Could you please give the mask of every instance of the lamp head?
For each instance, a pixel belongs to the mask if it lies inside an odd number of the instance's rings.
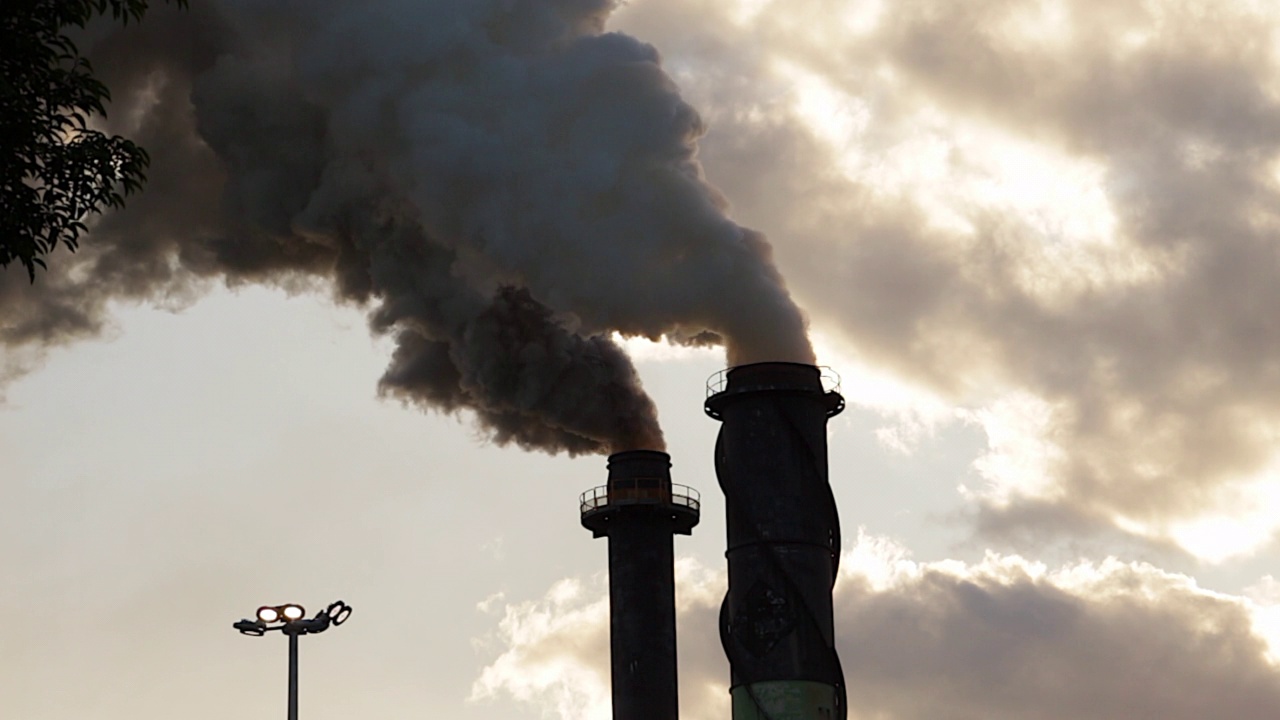
[[[326,610],[326,614],[334,626],[342,625],[348,619],[352,612],[352,607],[340,600],[331,604]]]
[[[304,606],[292,603],[276,606],[263,606],[257,609],[256,616],[260,622],[270,624],[280,622],[292,622],[302,619],[306,614]]]
[[[234,628],[245,635],[260,636],[271,630],[279,630],[288,635],[297,635],[322,632],[331,626],[339,625],[346,621],[352,612],[352,607],[340,600],[331,604],[312,619],[306,619],[306,611],[303,606],[293,603],[271,606],[262,606],[257,609],[254,620],[242,620],[233,624]]]
[[[260,620],[253,620],[243,619],[233,624],[233,628],[239,631],[241,634],[253,636],[260,636],[264,635],[266,630],[265,623]]]

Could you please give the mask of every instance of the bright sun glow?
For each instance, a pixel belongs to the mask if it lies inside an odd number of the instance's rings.
[[[838,5],[841,32],[846,36],[860,36],[869,34],[878,28],[884,16],[887,2],[883,0],[850,0]]]
[[[1243,490],[1238,501],[1220,509],[1217,513],[1171,527],[1168,533],[1179,546],[1207,562],[1218,563],[1255,552],[1271,540],[1280,528],[1280,457]]]
[[[964,413],[967,419],[982,427],[987,435],[988,451],[974,462],[974,469],[986,482],[986,486],[977,490],[961,486],[962,494],[1001,505],[1011,502],[1015,496],[1027,498],[1052,498],[1060,494],[1061,490],[1054,481],[1054,466],[1064,458],[1065,450],[1052,440],[1054,424],[1059,420],[1053,405],[1031,394],[1012,392],[978,410]]]
[[[794,62],[778,59],[774,62],[774,71],[791,85],[793,96],[793,107],[797,117],[822,141],[834,150],[837,166],[847,174],[855,174],[861,166],[859,151],[861,137],[866,130],[871,117],[869,107],[864,99],[849,96],[831,83],[829,79]]]
[[[1270,575],[1266,575],[1257,584],[1245,589],[1244,594],[1255,606],[1251,618],[1255,632],[1267,642],[1268,646],[1267,656],[1271,663],[1280,666],[1280,582]]]
[[[731,21],[740,26],[750,25],[769,5],[772,0],[737,0],[729,4],[729,14]]]
[[[1063,297],[1104,284],[1142,282],[1159,275],[1169,265],[1166,258],[1150,257],[1123,240],[1111,204],[1108,168],[1099,161],[1070,155],[1058,147],[1017,135],[988,123],[910,98],[910,88],[901,88],[892,68],[838,86],[831,77],[794,58],[775,57],[772,71],[791,88],[793,114],[830,152],[831,167],[874,195],[909,199],[935,227],[960,239],[977,236],[979,218],[1002,217],[1001,230],[1010,234],[1017,278],[1027,291],[1044,299]],[[1064,12],[1060,4],[1045,2],[1023,24],[1040,29],[1053,26]],[[882,106],[873,99],[891,96],[898,99]]]
[[[1280,454],[1267,467],[1242,483],[1238,492],[1231,500],[1222,500],[1215,506],[1205,508],[1195,519],[1166,525],[1155,525],[1124,517],[1112,518],[1118,527],[1135,535],[1156,539],[1169,538],[1184,550],[1207,563],[1216,564],[1255,553],[1271,541],[1280,529]]]
[[[859,358],[855,350],[839,335],[829,335],[814,328],[811,337],[819,364],[832,368],[840,377],[842,394],[850,404],[874,410],[887,422],[876,431],[877,439],[886,447],[902,454],[911,454],[919,440],[930,436],[943,425],[961,419],[958,410],[934,393],[906,381],[883,368],[875,366]]]
[[[619,344],[634,362],[665,362],[698,359],[717,359],[723,361],[724,349],[718,346],[699,346],[693,347],[669,343],[664,336],[659,342],[640,337],[625,337],[618,333],[614,333],[611,338]]]
[[[1072,24],[1072,18],[1066,3],[1061,0],[1035,0],[1011,8],[1001,29],[1011,42],[1021,47],[1059,47],[1069,44],[1074,38],[1074,28]]]

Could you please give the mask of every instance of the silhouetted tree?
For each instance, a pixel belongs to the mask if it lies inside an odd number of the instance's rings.
[[[145,150],[124,137],[107,135],[88,126],[90,116],[103,114],[111,93],[93,74],[93,70],[66,32],[73,27],[83,28],[92,18],[110,12],[113,18],[124,23],[141,20],[149,5],[148,0],[0,0],[0,236],[0,268],[20,261],[34,283],[36,266],[48,269],[43,257],[60,243],[75,251],[87,214],[123,206],[125,196],[141,189],[149,159]],[[185,7],[188,0],[163,0]]]

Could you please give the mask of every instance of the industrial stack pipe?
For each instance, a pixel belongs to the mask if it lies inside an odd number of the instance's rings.
[[[705,412],[722,423],[715,450],[716,472],[726,500],[728,544],[727,551],[729,589],[720,611],[720,636],[731,667],[732,720],[841,720],[847,715],[843,673],[834,646],[832,588],[837,574],[840,549],[839,519],[828,480],[826,421],[843,410],[844,400],[817,366],[776,362],[739,366],[714,376],[708,386]]]
[[[676,720],[678,713],[673,547],[673,534],[690,535],[700,516],[698,493],[690,488],[671,484],[670,455],[658,451],[638,450],[615,453],[608,460],[608,484],[586,492],[580,497],[581,523],[597,537],[608,537],[609,561],[612,716],[615,720]]]

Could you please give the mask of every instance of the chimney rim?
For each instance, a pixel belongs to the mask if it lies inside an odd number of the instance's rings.
[[[719,371],[707,379],[704,412],[715,420],[722,420],[722,408],[732,399],[745,395],[766,392],[819,396],[824,400],[827,418],[833,417],[841,413],[845,407],[845,401],[840,392],[841,386],[841,376],[831,367],[805,363],[777,361],[771,361],[732,366]],[[735,378],[742,378],[745,382],[734,383]],[[796,379],[802,374],[808,376],[803,380]]]
[[[649,449],[632,449],[611,453],[607,459],[607,466],[611,468],[615,461],[624,463],[632,461],[646,460],[663,460],[667,463],[667,467],[671,468],[671,458],[670,454],[664,451]]]

